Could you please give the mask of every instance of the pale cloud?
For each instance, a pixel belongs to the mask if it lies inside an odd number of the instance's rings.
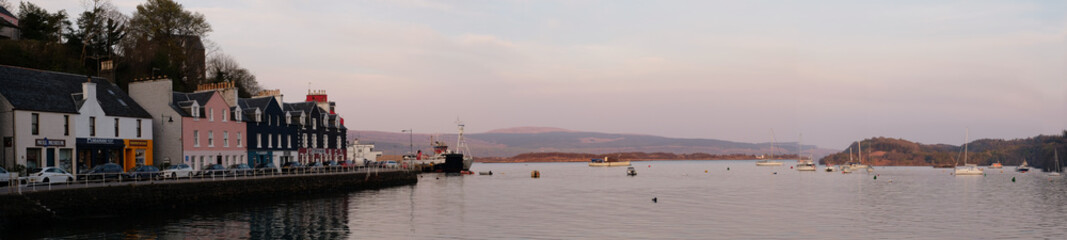
[[[301,100],[308,87],[328,90],[345,117],[361,119],[350,123],[349,129],[387,130],[414,128],[421,132],[449,132],[456,117],[462,117],[473,132],[513,126],[548,126],[593,131],[638,133],[757,142],[768,141],[767,129],[775,128],[782,140],[804,131],[806,142],[839,148],[856,139],[874,136],[902,137],[928,143],[958,143],[963,128],[970,126],[975,137],[1012,138],[1054,133],[1067,127],[1067,17],[1061,2],[964,1],[870,2],[862,1],[777,2],[719,1],[655,2],[587,1],[286,1],[181,1],[187,8],[205,14],[215,31],[209,37],[253,72],[267,88],[281,88],[289,100]],[[45,8],[79,6],[73,1],[43,1]],[[120,0],[115,3],[130,13],[140,1]]]

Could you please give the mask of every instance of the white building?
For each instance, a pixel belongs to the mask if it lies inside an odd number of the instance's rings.
[[[123,91],[110,82],[99,80],[95,82],[82,82],[82,93],[74,94],[74,98],[79,107],[79,115],[75,116],[75,120],[77,154],[75,168],[76,173],[104,163],[115,163],[121,165],[127,171],[139,165],[154,165],[153,156],[153,120],[149,114]]]
[[[360,144],[357,138],[348,148],[348,159],[354,161],[358,164],[363,164],[367,162],[373,162],[377,161],[378,157],[383,155],[383,151],[374,151],[374,144]]]

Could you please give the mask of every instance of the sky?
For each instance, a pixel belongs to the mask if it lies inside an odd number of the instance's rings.
[[[266,89],[281,89],[287,101],[302,101],[309,88],[326,90],[349,129],[425,133],[454,133],[457,118],[466,124],[468,134],[518,126],[538,126],[611,133],[632,133],[684,138],[706,138],[745,142],[761,142],[776,141],[796,141],[801,133],[804,143],[842,150],[854,140],[880,136],[930,143],[962,144],[969,132],[970,139],[993,138],[1010,139],[1062,133],[1067,127],[1067,1],[504,1],[380,1],[314,0],[204,1],[178,1],[188,10],[204,14],[214,30],[206,37],[252,72]],[[51,11],[83,12],[83,0],[46,0],[33,2]],[[123,12],[131,15],[143,0],[111,0]]]

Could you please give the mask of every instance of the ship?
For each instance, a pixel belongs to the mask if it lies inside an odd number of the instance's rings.
[[[433,154],[424,155],[421,150],[415,155],[404,159],[425,172],[460,173],[470,171],[473,160],[464,138],[464,129],[465,125],[461,122],[457,122],[458,128],[457,150],[450,150],[448,145],[444,142],[431,139],[432,142]]]

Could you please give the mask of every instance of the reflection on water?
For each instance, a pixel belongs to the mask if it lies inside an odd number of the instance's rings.
[[[951,176],[947,170],[924,167],[877,167],[876,174],[854,173],[797,172],[788,168],[792,163],[779,167],[757,167],[750,161],[667,161],[663,162],[633,162],[639,173],[636,177],[626,177],[624,168],[592,168],[580,163],[476,164],[474,169],[495,172],[493,176],[448,177],[432,174],[422,175],[417,185],[356,192],[348,194],[279,200],[172,215],[139,217],[127,220],[88,221],[87,227],[57,228],[46,235],[61,238],[142,238],[175,239],[199,238],[254,239],[460,239],[541,238],[556,239],[587,238],[659,239],[810,238],[827,239],[896,238],[959,239],[1020,238],[1067,239],[1067,178],[1049,179],[1042,172],[1020,173],[990,169],[988,176]],[[543,177],[531,180],[528,172],[539,169]]]

